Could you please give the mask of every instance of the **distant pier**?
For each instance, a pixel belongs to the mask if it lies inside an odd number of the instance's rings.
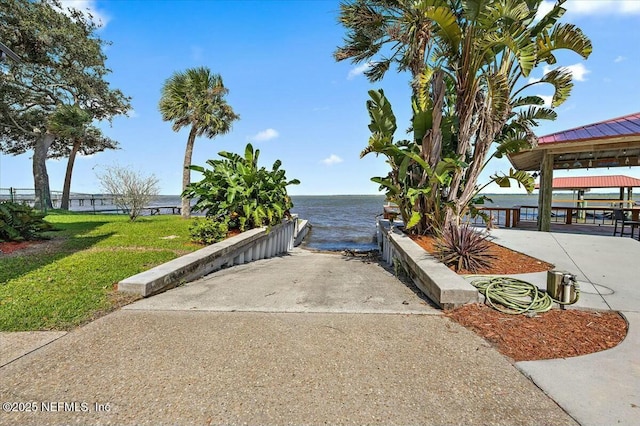
[[[69,207],[72,207],[74,204],[79,207],[109,206],[114,204],[114,199],[113,195],[107,194],[97,194],[75,193],[69,193]],[[0,201],[8,201],[27,204],[35,208],[36,196],[35,190],[31,188],[11,188],[0,188]],[[51,202],[54,208],[59,208],[62,198],[62,191],[50,191],[51,198]]]

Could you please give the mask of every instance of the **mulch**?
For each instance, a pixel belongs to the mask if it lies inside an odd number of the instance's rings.
[[[5,254],[10,254],[17,251],[21,250],[34,245],[41,243],[41,241],[22,241],[18,242],[0,242],[0,255]]]
[[[625,338],[627,331],[627,323],[618,312],[596,312],[567,309],[563,310],[556,309],[530,317],[526,315],[510,315],[499,312],[486,305],[478,304],[469,304],[453,310],[445,312],[446,316],[482,336],[504,355],[516,361],[522,361],[565,358],[594,353],[617,346]]]
[[[495,258],[491,266],[474,272],[464,269],[457,271],[452,267],[449,268],[462,275],[476,274],[483,275],[500,275],[517,274],[547,271],[553,269],[554,265],[513,250],[501,246],[492,242],[488,242],[490,247],[489,251]],[[408,235],[411,239],[428,252],[437,256],[437,250],[435,244],[435,238],[431,236],[419,235]]]

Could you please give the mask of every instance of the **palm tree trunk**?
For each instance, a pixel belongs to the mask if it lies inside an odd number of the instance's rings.
[[[192,156],[195,140],[197,130],[196,126],[193,126],[189,134],[185,151],[185,154],[183,166],[183,180],[182,191],[184,192],[190,183],[190,171],[189,167],[192,163]],[[190,218],[190,199],[186,197],[182,197],[182,217],[186,219]]]
[[[53,209],[51,198],[48,173],[46,167],[46,161],[49,148],[53,142],[55,136],[49,133],[45,133],[42,137],[38,138],[35,144],[34,149],[33,161],[32,165],[33,169],[35,196],[35,206],[42,210]]]
[[[80,148],[81,144],[81,140],[79,138],[74,140],[74,143],[70,154],[68,160],[66,171],[60,208],[63,210],[69,210],[69,205],[70,189],[72,174],[73,169],[76,155]]]

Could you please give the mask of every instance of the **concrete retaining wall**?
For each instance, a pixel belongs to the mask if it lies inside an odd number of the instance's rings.
[[[377,224],[378,241],[383,260],[390,265],[399,262],[412,279],[418,288],[430,299],[443,309],[451,309],[469,303],[477,302],[479,298],[477,289],[432,256],[398,229],[390,227],[389,221],[381,219]]]
[[[153,268],[118,282],[118,291],[138,294],[145,297],[162,292],[179,285],[196,279],[222,268],[271,257],[287,252],[293,249],[297,228],[297,218],[293,218],[273,227],[269,230],[265,227],[250,230]]]
[[[311,223],[307,220],[297,219],[294,240],[294,247],[300,245],[308,233],[311,228]]]

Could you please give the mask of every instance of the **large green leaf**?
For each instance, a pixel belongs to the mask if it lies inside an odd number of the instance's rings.
[[[537,24],[533,26],[532,30],[532,34],[535,36],[548,29],[555,25],[558,20],[563,16],[566,11],[562,6],[565,0],[563,0],[556,3],[551,10],[548,11],[545,16],[540,19]]]
[[[412,122],[412,126],[414,134],[414,139],[417,144],[422,145],[422,141],[425,135],[433,126],[433,109],[427,110],[420,110],[414,111]]]
[[[458,46],[462,39],[462,30],[459,26],[455,12],[447,3],[441,0],[421,0],[416,5],[417,10],[422,12],[424,17],[434,22],[437,26],[437,31],[446,41],[449,46]]]
[[[556,59],[552,52],[559,49],[567,49],[572,51],[587,59],[590,55],[593,49],[590,39],[583,33],[581,29],[572,24],[556,24],[549,34],[549,31],[540,33],[537,38],[538,61],[541,62],[543,61],[549,64],[556,64]]]
[[[413,211],[409,221],[405,226],[406,229],[411,229],[415,227],[420,221],[422,218],[421,212]]]
[[[371,120],[369,128],[372,133],[380,133],[387,137],[392,137],[397,129],[396,119],[391,106],[382,89],[378,90],[371,90],[368,92],[371,99],[367,103],[367,107]]]
[[[523,97],[519,97],[512,100],[511,103],[512,108],[517,108],[523,106],[536,105],[540,105],[538,106],[544,105],[544,100],[539,96],[525,96]]]
[[[475,6],[478,18],[476,20],[480,27],[486,30],[492,30],[497,27],[503,25],[510,25],[513,23],[518,23],[526,20],[530,15],[530,11],[526,3],[519,0],[506,0],[496,1],[495,1],[483,2],[483,4]]]
[[[487,74],[486,79],[488,90],[487,92],[488,102],[490,102],[491,109],[490,113],[494,119],[498,119],[505,114],[509,107],[510,86],[509,83],[508,78],[505,74],[499,73],[494,74]]]
[[[400,192],[398,188],[391,180],[387,178],[377,177],[373,177],[372,176],[371,181],[378,184],[382,187],[386,188],[387,191],[392,195],[396,195]]]

